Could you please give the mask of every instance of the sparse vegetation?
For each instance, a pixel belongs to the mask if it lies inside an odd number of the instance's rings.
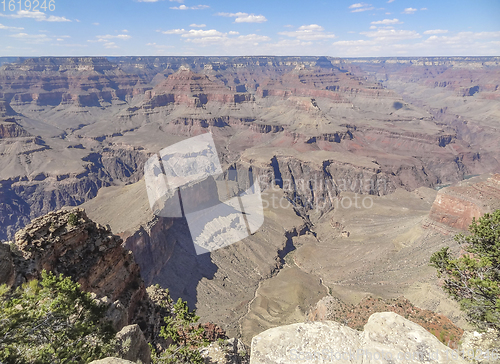
[[[70,213],[68,217],[68,224],[72,226],[76,226],[78,223],[78,218],[74,213]]]
[[[438,270],[438,276],[444,278],[443,289],[453,298],[459,302],[469,321],[481,329],[493,328],[500,331],[500,209],[493,213],[487,214],[477,220],[473,219],[472,223],[469,227],[470,235],[459,234],[454,238],[463,248],[463,254],[457,258],[452,255],[448,247],[442,249],[431,256],[430,263]]]
[[[43,271],[41,280],[32,280],[13,290],[4,285],[0,286],[0,362],[21,364],[28,363],[42,364],[49,363],[87,363],[93,360],[112,355],[114,350],[114,333],[110,323],[104,320],[105,307],[99,305],[91,298],[89,293],[81,291],[79,284],[72,282],[70,278],[59,276]]]
[[[208,342],[204,336],[205,327],[196,324],[199,319],[194,310],[190,311],[186,301],[185,303],[180,297],[173,307],[172,315],[164,318],[165,325],[161,329],[160,336],[167,340],[173,341],[172,343],[164,352],[159,354],[152,350],[152,362],[156,364],[176,363],[203,364],[204,360],[197,348],[205,346]]]
[[[463,331],[452,323],[449,319],[441,315],[437,315],[431,311],[421,309],[416,307],[403,297],[385,300],[379,297],[377,298],[367,296],[357,305],[350,305],[338,300],[337,307],[327,318],[341,323],[358,330],[363,330],[364,326],[372,314],[378,312],[394,312],[404,317],[409,320],[418,324],[434,335],[443,342],[450,343],[452,346],[456,344],[456,339],[462,337]]]

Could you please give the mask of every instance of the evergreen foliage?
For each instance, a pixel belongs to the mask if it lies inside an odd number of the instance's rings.
[[[105,307],[98,305],[91,297],[89,293],[81,291],[79,284],[74,282],[69,278],[43,271],[41,280],[32,280],[13,290],[4,285],[0,286],[0,362],[12,364],[32,363],[36,364],[53,363],[85,363],[112,355],[115,347],[113,330],[109,322],[104,320]]]
[[[453,298],[459,302],[469,321],[481,329],[493,328],[500,331],[500,209],[490,214],[486,214],[477,220],[475,218],[469,227],[470,235],[457,234],[454,239],[463,247],[464,253],[458,257],[452,256],[448,247],[442,249],[432,255],[430,259],[431,265],[437,269],[439,277],[444,277],[444,290]]]
[[[160,336],[168,341],[172,342],[166,350],[160,355],[156,355],[153,351],[153,363],[163,364],[170,363],[203,364],[204,360],[201,355],[198,349],[204,346],[208,343],[204,336],[205,330],[203,326],[196,324],[199,319],[194,310],[190,311],[186,302],[179,298],[177,302],[173,305],[172,315],[164,318],[165,326],[162,326]]]

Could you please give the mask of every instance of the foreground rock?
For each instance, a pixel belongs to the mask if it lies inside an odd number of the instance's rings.
[[[332,321],[301,323],[270,329],[254,337],[252,341],[251,357],[250,364],[282,364],[299,362],[316,363],[385,363],[389,364],[406,363],[468,363],[464,359],[460,358],[456,352],[442,344],[437,338],[418,325],[407,320],[392,312],[372,314],[362,333]]]
[[[118,343],[118,348],[121,358],[133,361],[134,362],[140,362],[144,364],[150,364],[151,360],[151,351],[145,338],[139,326],[137,324],[125,326],[120,332],[118,332],[116,336]]]
[[[111,357],[103,359],[94,361],[93,361],[89,364],[136,364],[133,362],[128,360]]]
[[[473,352],[474,354],[475,363],[482,364],[495,364],[500,363],[500,332],[490,329],[486,332],[481,333],[474,331],[466,331],[461,341],[461,350],[463,350],[467,356],[471,357]]]

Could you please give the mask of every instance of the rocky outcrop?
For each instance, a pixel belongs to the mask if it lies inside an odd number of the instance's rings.
[[[4,123],[0,123],[0,139],[7,138],[26,137],[31,135],[27,132],[15,122],[2,122]]]
[[[151,355],[148,342],[160,353],[171,343],[160,336],[165,317],[172,315],[172,301],[168,291],[157,286],[151,286],[146,289],[140,274],[139,266],[135,262],[132,252],[123,247],[122,239],[111,232],[109,226],[105,227],[90,220],[82,208],[55,211],[34,220],[25,228],[17,232],[11,248],[8,244],[0,243],[0,283],[17,286],[32,279],[40,278],[42,270],[64,275],[79,283],[82,290],[92,293],[94,299],[107,306],[106,318],[117,332],[117,350],[123,358],[142,363],[149,364]],[[212,341],[226,337],[225,332],[217,325],[205,323],[207,341]]]
[[[305,361],[313,363],[329,363],[334,361],[341,363],[389,363],[394,364],[427,362],[432,363],[468,363],[455,352],[441,343],[436,337],[426,331],[420,326],[407,320],[397,314],[388,312],[372,314],[362,332],[357,331],[332,321],[301,323],[270,329],[254,337],[252,343],[250,364],[258,364],[293,363],[299,361]]]
[[[192,107],[201,107],[209,102],[230,103],[234,104],[252,100],[252,95],[245,93],[238,93],[228,88],[220,81],[210,79],[207,75],[197,74],[186,68],[180,68],[178,72],[169,76],[166,80],[159,84],[153,89],[145,92],[145,98],[146,102],[142,107],[145,109],[152,109],[158,107],[166,106],[170,104],[185,104]]]
[[[151,360],[151,351],[145,338],[144,335],[137,324],[133,325],[124,326],[116,335],[117,343],[117,348],[121,358],[137,363],[139,362],[143,364],[150,364]]]
[[[310,67],[303,65],[298,65],[293,71],[284,75],[278,79],[270,79],[263,82],[257,89],[257,94],[263,98],[272,96],[282,98],[287,98],[295,96],[301,96],[317,98],[325,98],[337,103],[350,103],[352,97],[360,96],[378,98],[397,98],[396,94],[389,90],[384,89],[380,83],[374,83],[354,75],[346,70],[332,67],[328,69],[324,68]]]
[[[15,262],[16,285],[28,280],[40,277],[41,270],[45,270],[71,277],[74,281],[78,282],[83,290],[94,293],[99,297],[108,296],[112,301],[119,300],[127,307],[129,319],[133,318],[138,305],[145,295],[145,288],[140,275],[139,266],[135,263],[132,253],[121,246],[122,240],[108,229],[95,223],[88,218],[83,209],[75,208],[71,210],[62,210],[50,213],[34,220],[25,228],[16,233],[14,242],[19,250],[20,254],[19,260]]]
[[[432,227],[445,232],[450,229],[467,230],[473,218],[478,218],[484,214],[500,208],[500,174],[495,174],[483,181],[477,182],[472,178],[471,182],[465,181],[455,186],[443,188],[439,191],[429,214],[429,219],[424,222],[424,227]]]

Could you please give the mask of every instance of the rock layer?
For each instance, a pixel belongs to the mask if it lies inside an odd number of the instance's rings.
[[[465,181],[456,186],[443,188],[439,191],[429,214],[429,218],[423,226],[435,226],[438,230],[441,225],[449,228],[461,230],[467,230],[473,219],[481,217],[484,213],[488,213],[500,208],[500,174],[495,174],[483,181],[477,182],[473,179],[469,182]]]

